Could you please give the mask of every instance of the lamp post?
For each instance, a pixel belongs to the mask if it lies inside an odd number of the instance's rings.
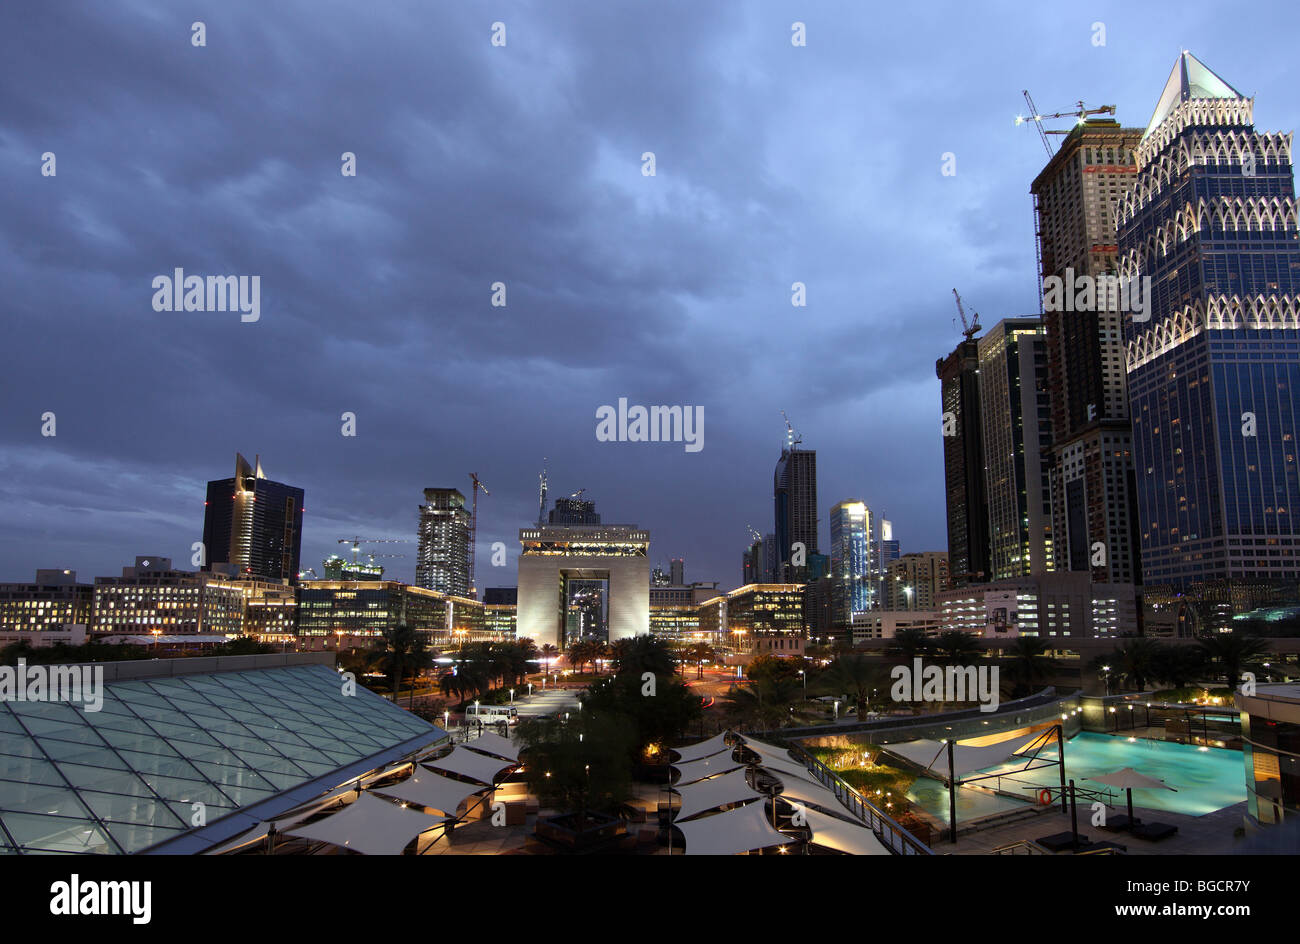
[[[1109,675],[1111,667],[1108,665],[1103,665],[1102,667],[1104,674],[1106,688],[1105,691],[1108,698],[1110,694],[1110,680]]]
[[[513,706],[514,695],[516,690],[512,687],[509,692],[509,705]]]
[[[807,682],[806,671],[802,669],[798,670],[798,674],[802,677],[803,687],[804,700],[807,701]]]

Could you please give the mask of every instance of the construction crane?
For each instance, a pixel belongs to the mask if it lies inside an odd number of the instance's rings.
[[[544,525],[545,513],[545,506],[547,494],[547,471],[546,467],[547,457],[543,458],[543,469],[539,475],[539,509],[538,526]]]
[[[475,571],[477,516],[477,499],[480,489],[485,496],[491,494],[488,490],[480,481],[476,473],[469,473],[472,483],[472,515],[470,541],[469,568],[469,583],[470,593],[476,595]]]
[[[796,433],[785,411],[781,410],[787,429],[787,449],[792,450],[795,445],[801,444],[802,440]]]
[[[584,488],[570,494],[569,498],[575,500],[580,499],[583,493],[588,489]]]
[[[1077,101],[1077,107],[1074,111],[1049,114],[1039,114],[1030,94],[1026,89],[1022,93],[1030,110],[1030,116],[1018,116],[1015,120],[1015,125],[1033,123],[1037,129],[1044,147],[1049,157],[1055,155],[1047,135],[1052,134],[1069,134],[1073,127],[1066,129],[1044,129],[1042,122],[1049,120],[1071,117],[1076,118],[1075,125],[1083,124],[1089,116],[1104,114],[1115,115],[1116,105],[1105,105],[1089,109],[1082,100]]]
[[[977,333],[983,328],[979,323],[979,317],[977,311],[974,315],[973,319],[968,321],[962,302],[961,298],[957,290],[953,287],[952,291],[955,297],[958,311],[962,322],[964,338],[969,341]]]
[[[406,539],[367,539],[359,537],[353,537],[338,539],[337,543],[351,545],[353,556],[353,562],[357,563],[357,556],[360,551],[360,545],[364,544],[385,543],[411,543],[411,541]]]
[[[761,543],[763,539],[760,532],[752,527],[747,525],[748,530],[756,543]]]

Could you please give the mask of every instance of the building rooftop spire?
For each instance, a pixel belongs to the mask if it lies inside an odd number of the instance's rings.
[[[1241,94],[1185,49],[1173,67],[1144,136],[1150,136],[1154,131],[1179,104],[1190,99],[1245,99]]]

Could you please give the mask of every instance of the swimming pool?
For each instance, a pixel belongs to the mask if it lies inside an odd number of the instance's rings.
[[[1112,791],[1116,807],[1125,805],[1125,793],[1084,779],[1130,767],[1145,775],[1161,779],[1177,790],[1134,790],[1134,806],[1195,816],[1212,812],[1246,800],[1243,758],[1241,752],[1160,741],[1136,739],[1083,732],[1068,741],[1066,747],[1066,777],[1075,779],[1077,788]],[[1028,771],[1019,770],[1024,761],[994,766],[972,775],[1007,772],[1002,778],[982,781],[984,785],[1032,798],[1038,785],[1059,787],[1059,772],[1054,766]],[[967,821],[1025,805],[1013,799],[964,788],[958,791],[958,819]],[[907,796],[923,810],[947,823],[949,798],[941,782],[919,777]],[[1055,760],[1057,753],[1054,747],[1041,752],[1039,760]]]

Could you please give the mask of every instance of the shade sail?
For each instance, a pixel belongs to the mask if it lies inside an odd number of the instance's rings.
[[[1081,778],[1121,789],[1163,789],[1177,792],[1174,788],[1168,785],[1165,781],[1142,774],[1131,767],[1127,767],[1109,774]]]
[[[996,744],[978,747],[954,743],[953,771],[959,779],[966,774],[1002,764],[1029,746],[1044,742],[1041,734],[1018,744],[1012,739]],[[903,758],[943,779],[947,779],[949,772],[947,745],[940,741],[928,740],[919,740],[898,744],[882,745],[882,750]]]
[[[513,762],[518,760],[519,748],[510,739],[491,732],[485,732],[472,740],[465,743],[464,746],[473,750],[505,758]]]
[[[681,797],[681,805],[676,815],[679,820],[728,804],[759,798],[764,795],[749,786],[744,770],[737,770],[711,779],[698,781],[687,786],[673,788]]]
[[[770,756],[765,753],[760,753],[760,761],[758,765],[772,773],[785,777],[792,776],[801,778],[810,783],[819,784],[814,775],[804,766],[796,761],[790,760],[782,756]]]
[[[722,753],[703,758],[687,763],[679,763],[671,765],[681,773],[677,785],[683,785],[743,767],[744,765],[731,760],[729,753]]]
[[[423,813],[405,808],[364,792],[358,799],[341,811],[309,825],[291,827],[285,834],[334,844],[347,849],[369,855],[398,855],[418,835],[438,825],[441,821]]]
[[[853,855],[892,855],[891,851],[879,839],[871,829],[833,816],[828,816],[812,809],[805,809],[803,816],[812,833],[811,841],[815,844]]]
[[[811,784],[795,777],[783,777],[784,788],[779,795],[788,801],[806,806],[810,804],[820,807],[832,815],[849,815],[832,791],[818,785]]]
[[[492,757],[472,751],[458,745],[453,751],[441,759],[425,762],[423,766],[464,776],[484,784],[492,784],[496,776],[507,767],[515,766],[513,762]]]
[[[788,748],[781,747],[746,737],[744,740],[744,745],[757,753],[777,757],[784,759],[789,759],[789,753]]]
[[[730,746],[725,742],[725,732],[705,741],[682,747],[677,747],[670,749],[678,755],[679,762],[675,766],[727,751],[730,757]]]
[[[772,827],[767,817],[766,804],[758,803],[677,825],[685,838],[685,855],[735,855],[795,841]]]
[[[459,806],[466,798],[486,788],[464,783],[431,771],[419,770],[406,780],[392,785],[374,788],[376,793],[440,811],[450,817],[455,817]]]

